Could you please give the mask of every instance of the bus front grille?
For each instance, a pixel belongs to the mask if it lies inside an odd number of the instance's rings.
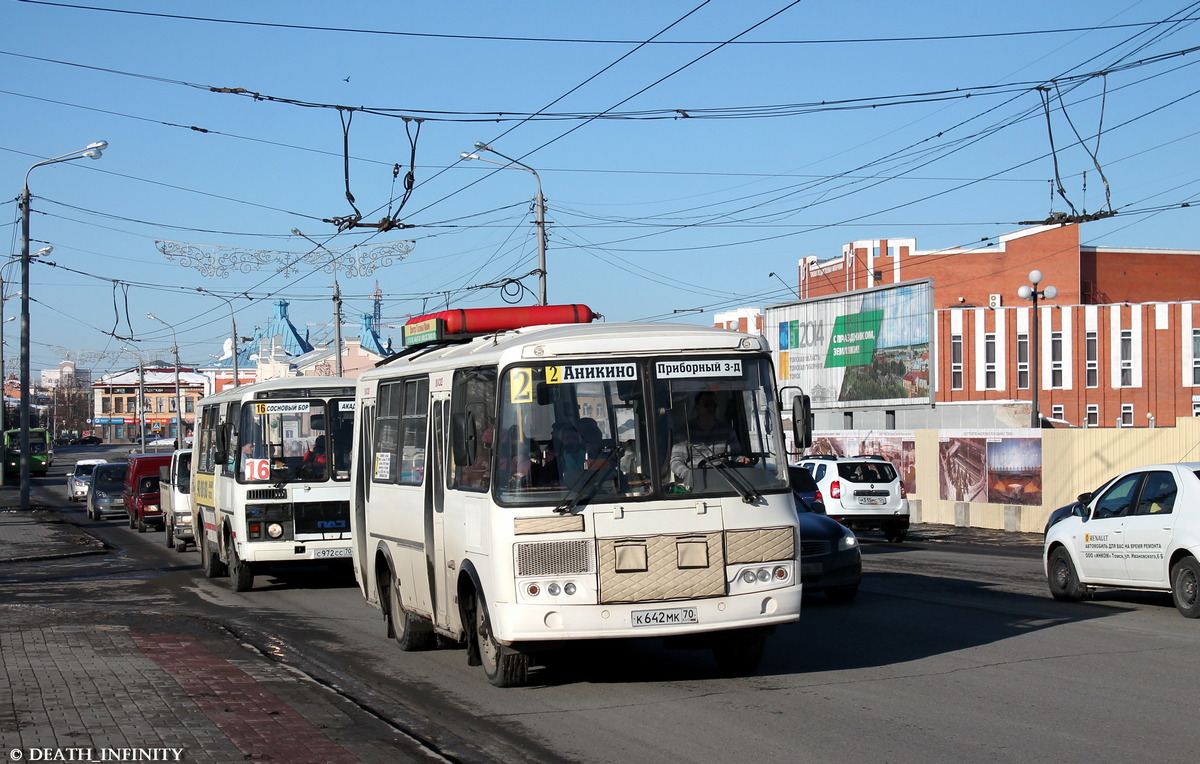
[[[277,499],[287,499],[286,489],[280,488],[268,488],[266,489],[252,489],[247,491],[247,500],[251,501],[255,501]]]
[[[583,540],[523,543],[517,545],[517,575],[521,577],[575,575],[594,572],[592,549],[592,541]]]

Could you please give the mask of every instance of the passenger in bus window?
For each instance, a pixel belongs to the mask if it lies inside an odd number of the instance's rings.
[[[511,488],[518,488],[527,484],[532,466],[530,450],[527,442],[519,437],[517,425],[513,425],[501,432],[497,460],[497,477],[499,481],[499,485]]]
[[[475,461],[470,465],[462,467],[459,482],[462,487],[472,489],[487,490],[489,484],[488,475],[494,438],[494,427],[488,427],[481,436],[480,445]]]
[[[583,441],[576,426],[568,423],[559,430],[559,439],[555,449],[548,457],[548,463],[555,466],[560,484],[565,485],[571,485],[586,466],[586,453]]]
[[[315,440],[312,448],[304,455],[299,472],[301,477],[312,479],[322,479],[326,476],[327,466],[327,455],[324,435],[318,435]]]

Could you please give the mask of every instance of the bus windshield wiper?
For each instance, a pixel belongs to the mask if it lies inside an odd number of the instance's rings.
[[[697,464],[697,468],[704,469],[710,464],[741,497],[744,503],[750,504],[760,499],[761,495],[746,481],[739,477],[735,477],[734,471],[730,469],[728,463],[730,459],[737,458],[745,455],[731,452],[723,452],[719,453],[713,453],[701,459]]]
[[[611,448],[601,450],[601,458],[605,459],[604,464],[598,469],[585,469],[568,490],[568,498],[554,508],[554,513],[565,514],[572,512],[584,497],[585,490],[595,482],[599,487],[598,478],[602,475],[606,478],[617,468],[623,448]]]

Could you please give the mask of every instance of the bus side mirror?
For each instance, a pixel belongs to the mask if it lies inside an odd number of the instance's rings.
[[[811,401],[808,395],[802,393],[792,398],[792,417],[794,438],[797,448],[809,448],[812,444]]]
[[[229,423],[225,423],[218,428],[215,434],[214,443],[214,460],[218,465],[222,465],[226,463],[228,456],[232,433],[232,425]]]
[[[451,451],[456,465],[469,465],[474,463],[477,450],[478,434],[474,414],[470,412],[453,414],[451,418]]]

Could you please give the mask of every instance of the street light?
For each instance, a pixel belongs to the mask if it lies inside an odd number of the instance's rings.
[[[481,142],[475,142],[476,151],[486,151],[497,155],[507,160],[507,164],[481,157],[473,153],[461,153],[460,157],[465,160],[477,160],[495,164],[501,167],[520,169],[530,172],[535,178],[537,185],[537,195],[535,201],[539,236],[538,241],[538,267],[540,276],[539,297],[539,305],[547,305],[546,235],[545,220],[545,204],[540,177],[534,169],[517,160],[510,157]]]
[[[1031,386],[1032,396],[1031,427],[1037,429],[1041,428],[1041,419],[1039,410],[1038,395],[1040,383],[1039,374],[1040,341],[1039,332],[1038,299],[1054,299],[1057,295],[1057,288],[1053,286],[1047,286],[1038,290],[1043,278],[1041,271],[1035,269],[1030,272],[1028,278],[1032,285],[1023,285],[1018,288],[1017,293],[1020,298],[1032,301],[1031,341]]]
[[[233,362],[232,367],[235,387],[240,386],[240,380],[238,362],[238,337],[237,333],[233,307],[230,299],[200,287],[196,287],[197,291],[216,297],[225,301],[230,309],[231,321],[231,344],[232,358]]]
[[[159,322],[170,329],[173,337],[174,375],[177,419],[178,421],[176,433],[177,443],[183,443],[184,437],[184,416],[181,393],[180,379],[179,349],[174,327],[151,313],[147,313],[147,318]]]
[[[21,264],[21,339],[20,343],[21,361],[20,440],[20,508],[28,511],[30,504],[30,334],[29,295],[30,233],[31,195],[29,189],[29,174],[38,167],[84,158],[99,159],[108,145],[108,141],[97,141],[80,150],[37,162],[26,171],[20,201],[22,241]]]

